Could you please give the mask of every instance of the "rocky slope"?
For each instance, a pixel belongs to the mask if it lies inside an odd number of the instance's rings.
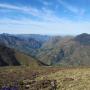
[[[49,37],[47,40],[47,36],[39,36],[36,35],[35,39],[33,35],[30,36],[31,35],[19,35],[21,36],[15,35],[1,34],[0,37],[0,43],[4,44],[9,47],[14,49],[20,52],[23,52],[24,54],[17,54],[18,57],[22,58],[24,55],[25,54],[30,55],[28,56],[32,56],[37,59],[36,60],[44,65],[51,65],[55,66],[53,65],[64,66],[89,66],[90,64],[90,34],[82,33],[84,34],[81,34],[75,37],[71,36],[66,36],[62,37],[60,36],[55,36]],[[32,36],[32,38],[30,37]],[[42,37],[42,39],[40,38]],[[46,39],[44,38],[46,37]],[[26,58],[25,56],[24,58]],[[39,38],[36,38],[37,37]],[[28,62],[27,63],[28,65]]]
[[[33,38],[29,37],[28,38],[24,38],[24,35],[22,39],[22,36],[20,37],[17,35],[4,34],[0,34],[0,43],[4,44],[8,47],[16,49],[20,51],[29,55],[33,55],[32,56],[37,53],[37,50],[41,47],[42,43],[41,41],[38,41]]]
[[[68,66],[89,66],[90,64],[90,42],[89,44],[90,40],[90,35],[88,34],[82,34],[80,35],[79,35],[75,37],[65,37],[61,39],[54,41],[55,43],[52,44],[52,41],[48,41],[40,50],[37,56],[38,59],[39,57],[39,60],[49,65],[53,65]]]

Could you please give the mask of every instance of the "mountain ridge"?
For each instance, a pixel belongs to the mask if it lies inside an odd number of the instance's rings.
[[[89,60],[90,59],[90,34],[86,34],[86,33],[81,34],[73,37],[73,36],[64,36],[64,37],[61,37],[61,36],[52,36],[52,37],[48,37],[48,39],[47,39],[47,36],[39,36],[39,40],[34,39],[37,37],[37,34],[36,37],[34,38],[35,35],[33,36],[31,35],[31,36],[29,35],[28,36],[25,35],[25,36],[22,35],[21,37],[16,35],[8,35],[8,34],[5,34],[3,35],[2,34],[0,35],[0,42],[4,43],[5,45],[8,46],[9,48],[12,48],[16,50],[19,51],[35,58],[37,61],[41,62],[42,64],[44,64],[44,65],[51,65],[51,66],[82,66],[83,65],[83,66],[89,66],[90,65],[90,60]],[[45,40],[45,37],[46,37],[47,40]],[[40,38],[42,39],[40,42]],[[26,38],[24,39],[24,37]],[[42,37],[44,37],[42,38]],[[44,40],[43,39],[44,38]],[[43,42],[42,41],[43,40]],[[29,37],[30,36],[30,37]],[[32,37],[31,36],[32,36]],[[22,38],[23,37],[23,38]],[[28,37],[28,38],[27,38]],[[33,38],[32,37],[33,37]],[[37,39],[38,39],[38,38]],[[22,56],[23,56],[23,55]]]

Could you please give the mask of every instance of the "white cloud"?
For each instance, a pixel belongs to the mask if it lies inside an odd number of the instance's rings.
[[[52,5],[52,2],[50,2],[46,0],[39,0],[43,5],[48,6]]]
[[[41,20],[50,21],[50,19],[52,16],[56,17],[55,14],[55,12],[54,11],[49,9],[45,7],[41,7],[43,8],[40,10],[36,8],[31,7],[29,6],[30,7],[26,6],[20,6],[8,4],[4,4],[0,3],[0,7],[4,9],[1,11],[5,11],[3,12],[13,10],[14,12],[14,10],[18,11],[17,10],[24,13],[29,14],[30,14],[37,17],[37,18]],[[6,9],[7,9],[7,10],[6,11]],[[27,17],[26,16],[26,18],[27,18]],[[52,19],[53,19],[53,18],[52,17]]]
[[[39,10],[35,8],[24,6],[20,6],[8,4],[3,3],[5,4],[1,3],[0,2],[0,7],[3,8],[12,10],[16,10],[26,13],[30,14],[35,16],[39,14]]]
[[[4,31],[8,33],[8,32],[15,33],[33,33],[48,34],[76,34],[84,32],[89,32],[90,34],[90,22],[86,22],[82,21],[83,22],[78,22],[67,20],[63,18],[59,18],[55,15],[55,11],[48,9],[44,7],[43,6],[42,10],[39,10],[36,8],[24,6],[19,6],[8,4],[0,4],[0,7],[3,8],[9,9],[12,10],[18,10],[28,14],[30,14],[37,17],[41,19],[41,21],[31,20],[31,19],[26,17],[21,19],[22,20],[15,20],[4,18],[5,19],[0,19],[0,32],[4,32]],[[67,9],[72,12],[76,14],[82,15],[86,12],[82,9],[80,12],[80,9],[77,8],[70,5],[63,1],[60,1],[60,5],[61,4]]]
[[[60,17],[59,19],[55,14],[55,11],[52,10],[45,7],[41,7],[43,8],[40,10],[36,8],[24,6],[20,6],[8,4],[4,4],[0,3],[0,7],[2,8],[6,8],[2,10],[4,10],[4,12],[7,11],[11,10],[15,11],[13,10],[18,10],[27,14],[30,14],[37,17],[39,19],[46,22],[47,21],[52,22],[56,22],[60,21]],[[28,17],[24,17],[22,18],[26,18]],[[6,10],[6,9],[7,9],[8,10]],[[29,20],[30,20],[30,19],[29,18]]]
[[[68,10],[75,14],[80,15],[80,16],[84,15],[85,11],[85,9],[80,8],[73,6],[72,5],[68,3],[63,0],[58,0],[59,3]]]
[[[75,22],[67,20],[62,20],[58,22],[46,22],[34,21],[26,19],[25,21],[25,19],[20,21],[19,20],[15,21],[15,20],[8,19],[6,20],[7,19],[3,20],[3,24],[1,20],[0,22],[0,33],[2,30],[6,32],[19,33],[25,33],[40,34],[50,34],[52,35],[57,34],[55,35],[61,34],[63,35],[72,34],[70,35],[75,34],[86,33],[90,33],[90,22],[83,22],[85,21],[81,22]]]

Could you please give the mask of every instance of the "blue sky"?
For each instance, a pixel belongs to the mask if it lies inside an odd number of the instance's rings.
[[[83,33],[90,33],[90,0],[0,0],[0,33],[6,33],[25,34],[42,34],[59,35],[68,35],[66,34],[73,35]]]

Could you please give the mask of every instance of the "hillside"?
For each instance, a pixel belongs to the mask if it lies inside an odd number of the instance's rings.
[[[17,50],[9,48],[3,45],[0,45],[0,66],[29,66],[33,68],[35,67],[39,67],[39,65],[43,65],[38,61],[36,60],[32,57],[25,54],[21,52],[18,52]]]
[[[27,64],[28,66],[29,60],[30,62],[30,63],[34,61],[32,60],[31,56],[35,58],[35,60],[33,60],[39,62],[39,64],[47,65],[60,66],[89,66],[90,64],[90,34],[82,33],[84,34],[77,35],[76,37],[70,36],[52,36],[48,37],[50,36],[35,35],[19,35],[21,36],[17,35],[3,34],[0,35],[0,43],[2,43],[6,45],[6,46],[16,50],[17,51],[24,53],[24,54],[17,53],[16,56],[21,59],[22,59],[23,63]],[[29,57],[30,55],[31,61],[28,59]],[[24,57],[25,61],[23,59]],[[33,37],[35,36],[35,38]],[[27,54],[27,57],[26,56]],[[27,62],[26,60],[27,59]]]
[[[42,43],[41,41],[38,41],[33,38],[29,37],[27,38],[26,36],[24,39],[24,35],[22,39],[22,35],[20,38],[18,35],[4,34],[0,34],[0,43],[3,43],[4,44],[8,47],[19,50],[21,52],[23,52],[29,55],[33,55],[32,56],[36,54],[37,53],[37,49],[39,49],[41,47]]]
[[[0,45],[0,66],[19,66],[20,64],[20,62],[16,59],[15,54],[15,52],[11,49],[4,46]]]
[[[82,44],[86,45],[90,45],[90,34],[84,33],[79,35],[75,38],[76,41]]]
[[[45,78],[46,76],[47,79],[45,80],[51,81],[56,80],[56,84],[57,86],[56,90],[89,90],[90,88],[90,76],[89,78],[90,74],[90,68],[66,68],[62,69],[57,71],[57,72],[45,75],[43,75],[37,78],[37,81],[45,81],[44,77]],[[50,85],[48,84],[47,88],[50,88]],[[51,90],[49,89],[44,89],[47,90]]]
[[[55,42],[55,38],[54,41],[55,43],[52,44],[53,41],[49,41],[45,43],[43,47],[39,50],[39,52],[37,56],[38,59],[39,57],[39,60],[49,65],[53,65],[66,66],[89,66],[90,64],[90,42],[89,44],[90,39],[90,35],[86,34],[84,34],[86,35],[82,34],[80,35],[79,35],[75,37],[67,38],[68,37],[61,38]]]
[[[30,66],[31,68],[38,67],[43,64],[41,64],[41,63],[32,57],[25,54],[24,53],[16,52],[15,55],[16,59],[19,61],[22,66]]]

